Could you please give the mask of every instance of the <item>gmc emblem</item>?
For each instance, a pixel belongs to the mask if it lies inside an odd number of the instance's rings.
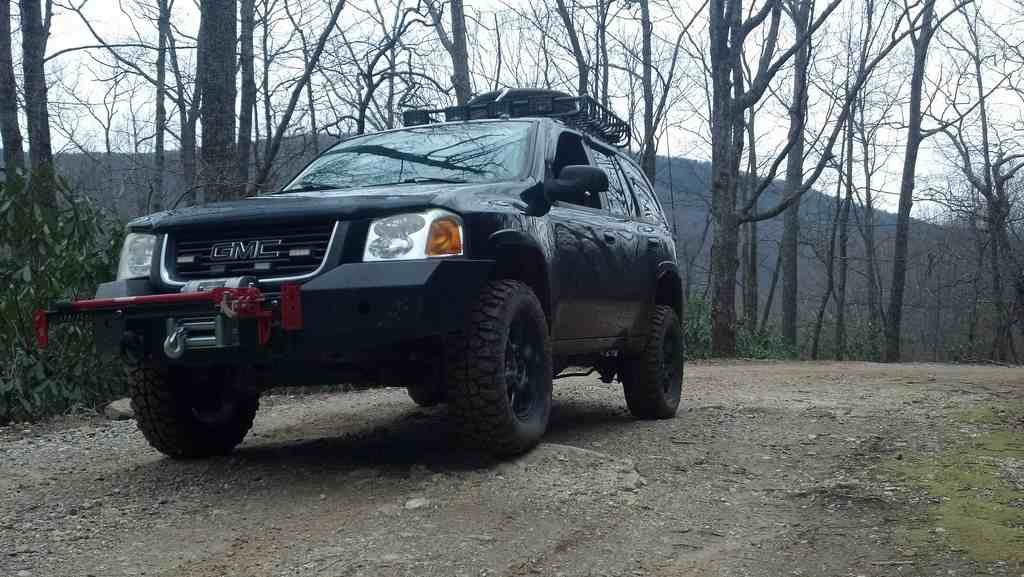
[[[276,249],[283,243],[281,239],[268,240],[235,241],[219,243],[213,245],[210,252],[210,259],[214,261],[237,260],[252,260],[266,258],[272,258],[280,256],[280,251]]]

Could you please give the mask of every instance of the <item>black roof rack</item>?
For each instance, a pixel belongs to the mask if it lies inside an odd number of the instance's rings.
[[[443,122],[453,122],[470,120],[529,117],[547,117],[556,118],[569,126],[614,146],[627,146],[631,136],[629,125],[590,96],[570,96],[560,92],[543,90],[506,90],[484,94],[475,98],[465,105],[438,109],[413,109],[402,112],[404,126],[415,126]]]

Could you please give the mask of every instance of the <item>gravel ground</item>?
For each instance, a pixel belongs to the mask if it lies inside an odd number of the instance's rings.
[[[880,462],[939,449],[946,441],[949,419],[966,409],[1023,397],[1019,369],[910,364],[730,362],[689,364],[686,373],[683,405],[676,420],[637,422],[626,413],[620,388],[589,377],[559,380],[549,433],[541,447],[518,459],[500,463],[461,449],[457,433],[449,427],[444,408],[419,409],[400,390],[266,397],[247,441],[231,457],[191,462],[172,462],[146,446],[133,421],[110,421],[97,417],[70,417],[30,426],[16,425],[0,429],[0,576],[96,575],[217,576],[436,576],[920,575],[1018,574],[1013,566],[973,564],[952,551],[911,549],[902,537],[908,524],[921,522],[921,498],[914,489],[882,476]]]

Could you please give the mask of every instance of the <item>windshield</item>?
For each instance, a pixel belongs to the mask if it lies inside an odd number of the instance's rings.
[[[526,167],[530,123],[511,121],[430,125],[364,136],[343,141],[327,151],[307,166],[282,192],[360,187],[419,182],[486,182],[517,179],[521,177]]]

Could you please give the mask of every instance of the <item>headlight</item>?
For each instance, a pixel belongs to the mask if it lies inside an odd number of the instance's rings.
[[[371,223],[364,252],[364,261],[407,260],[463,255],[463,232],[461,219],[455,214],[441,210],[431,210],[424,213],[397,215],[375,220]]]
[[[154,235],[138,233],[129,233],[126,237],[122,248],[117,275],[117,280],[140,278],[145,278],[149,276],[156,239]]]

